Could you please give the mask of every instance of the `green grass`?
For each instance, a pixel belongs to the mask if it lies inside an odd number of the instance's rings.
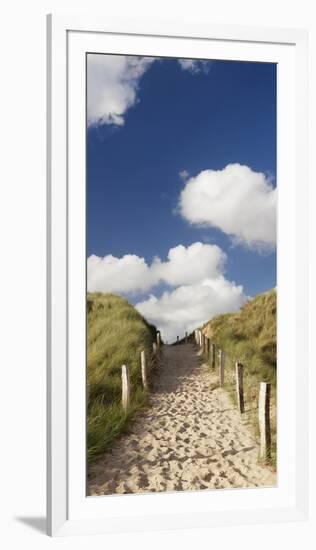
[[[94,293],[87,296],[87,371],[88,393],[87,428],[87,450],[89,463],[95,461],[110,445],[114,438],[128,429],[128,424],[134,413],[147,403],[147,397],[142,387],[140,363],[140,352],[145,349],[147,359],[152,358],[152,344],[156,336],[156,329],[151,325],[122,297],[110,294]],[[131,400],[128,412],[124,412],[121,405],[121,367],[124,363],[129,367],[131,383]]]
[[[260,382],[271,382],[271,423],[272,449],[271,464],[275,466],[276,460],[276,384],[277,380],[276,367],[276,291],[272,290],[258,296],[247,303],[238,313],[221,315],[204,324],[203,331],[217,347],[225,350],[225,387],[230,394],[234,403],[236,404],[235,382],[235,362],[241,362],[244,366],[244,391],[246,412],[254,428],[256,436],[259,436],[258,419],[258,399]],[[218,360],[216,356],[216,368],[218,368]]]

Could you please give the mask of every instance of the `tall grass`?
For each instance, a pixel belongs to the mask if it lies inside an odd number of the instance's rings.
[[[88,462],[92,462],[103,452],[107,449],[115,437],[127,429],[129,420],[136,411],[145,404],[147,396],[142,387],[140,363],[140,353],[144,349],[149,359],[152,353],[152,343],[155,339],[156,329],[145,320],[126,299],[110,294],[94,293],[87,296],[87,390],[88,394],[87,427],[87,448]],[[130,369],[131,388],[131,402],[128,410],[125,414],[121,405],[121,367],[125,363]]]
[[[258,416],[258,399],[260,382],[271,382],[271,429],[272,443],[271,464],[275,466],[276,460],[276,386],[277,382],[276,357],[277,346],[276,333],[276,293],[274,289],[258,296],[246,304],[238,313],[221,315],[204,324],[203,331],[217,347],[225,351],[225,388],[230,394],[234,403],[236,404],[235,365],[237,361],[244,365],[244,391],[246,410],[246,416],[250,421],[257,437],[259,435]],[[216,369],[219,365],[219,361],[216,355]]]

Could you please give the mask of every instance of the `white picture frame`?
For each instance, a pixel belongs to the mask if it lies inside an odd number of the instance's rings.
[[[238,524],[305,520],[308,513],[308,238],[307,56],[308,38],[304,30],[254,28],[179,21],[139,21],[101,18],[96,15],[64,16],[49,15],[47,19],[47,85],[48,93],[47,154],[48,270],[47,292],[48,312],[47,332],[48,342],[47,373],[48,386],[47,493],[48,534],[53,536],[201,527]],[[146,55],[269,61],[278,63],[278,367],[278,486],[270,488],[98,497],[85,497],[85,298],[85,86],[85,54],[89,51]]]

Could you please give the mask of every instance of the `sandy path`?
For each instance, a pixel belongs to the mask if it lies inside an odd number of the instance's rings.
[[[140,413],[131,427],[131,433],[123,436],[115,442],[111,450],[100,460],[89,469],[89,495],[182,490],[196,490],[216,488],[250,487],[276,484],[276,476],[274,472],[257,464],[258,447],[246,422],[232,404],[226,392],[220,388],[212,389],[218,382],[216,376],[211,373],[208,365],[201,365],[192,344],[174,346],[164,346],[164,363],[161,368],[161,372],[155,379],[153,391],[150,398],[150,407]]]

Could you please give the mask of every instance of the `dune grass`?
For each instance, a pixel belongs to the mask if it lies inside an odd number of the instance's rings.
[[[125,298],[111,294],[94,293],[87,296],[87,391],[88,395],[87,412],[87,455],[89,464],[94,461],[107,449],[115,437],[127,430],[129,421],[135,412],[147,403],[147,397],[142,387],[140,364],[140,353],[144,349],[148,358],[152,358],[152,343],[155,339],[156,329],[145,320]],[[131,388],[131,402],[128,410],[125,414],[121,405],[121,367],[125,363],[130,369]]]
[[[260,382],[271,382],[271,432],[272,440],[271,465],[275,466],[276,462],[276,392],[277,376],[276,353],[277,349],[276,330],[276,290],[271,290],[252,299],[238,313],[221,315],[204,324],[203,331],[217,347],[225,351],[225,388],[230,394],[236,405],[235,379],[235,362],[241,362],[244,366],[244,391],[246,412],[254,428],[257,438],[259,434],[258,419],[258,399]],[[219,361],[216,353],[216,369],[219,365]]]

